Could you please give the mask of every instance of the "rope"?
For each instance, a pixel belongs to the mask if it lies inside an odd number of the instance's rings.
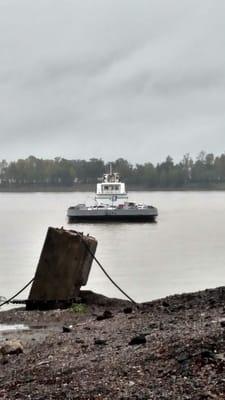
[[[85,241],[82,234],[79,232],[72,230],[70,231],[73,232],[77,234],[81,239],[85,247],[91,255],[92,257],[106,276],[117,289],[131,302],[136,305],[137,303],[120,287],[110,276],[96,257],[88,245]],[[2,303],[1,302],[0,307],[4,306],[4,305],[9,303],[16,297],[21,293],[33,282],[35,278],[33,277],[25,286],[14,295],[13,296]]]
[[[14,295],[13,296],[2,303],[1,302],[0,307],[2,307],[4,305],[9,303],[22,292],[34,281],[34,278],[32,278],[25,286]]]
[[[117,289],[134,304],[136,305],[137,303],[121,288],[110,276],[106,271],[102,265],[99,261],[95,256],[94,254],[88,245],[85,241],[81,233],[76,231],[72,231],[79,235],[85,247],[91,255],[92,257],[95,261],[106,276]]]

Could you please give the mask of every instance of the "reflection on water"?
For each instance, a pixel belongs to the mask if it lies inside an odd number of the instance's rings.
[[[25,331],[23,330],[28,330],[29,328],[28,326],[21,324],[11,324],[13,325],[0,324],[0,333],[3,333],[22,330]]]
[[[67,229],[74,229],[95,236],[98,241],[97,256],[108,272],[119,285],[132,297],[138,301],[145,301],[171,294],[191,291],[223,285],[225,281],[225,248],[224,244],[225,230],[225,192],[137,192],[130,194],[130,200],[147,203],[151,203],[159,208],[159,215],[157,224],[141,223],[67,224],[66,213],[68,206],[83,202],[90,197],[90,193],[0,193],[0,296],[9,297],[33,277],[47,230],[48,226],[59,227],[63,226]],[[121,297],[120,293],[116,290],[99,269],[97,265],[93,264],[87,288],[110,296]],[[20,298],[27,298],[29,288]]]

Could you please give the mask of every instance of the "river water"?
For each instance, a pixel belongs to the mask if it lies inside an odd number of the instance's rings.
[[[157,223],[103,223],[67,224],[66,213],[67,207],[91,198],[92,193],[0,193],[0,296],[9,297],[27,283],[34,275],[48,226],[75,229],[94,236],[98,239],[97,257],[115,281],[137,301],[146,301],[176,293],[188,292],[218,286],[225,284],[225,192],[202,192],[133,192],[129,194],[129,199],[152,204],[158,207],[159,215]],[[105,277],[97,265],[93,264],[87,288],[106,295],[116,297],[123,297],[113,285]],[[19,296],[23,299],[27,297],[29,290]]]

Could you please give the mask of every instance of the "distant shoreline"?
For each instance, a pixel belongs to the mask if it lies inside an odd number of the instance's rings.
[[[76,184],[76,186],[54,186],[32,185],[20,185],[0,186],[0,193],[20,193],[47,192],[45,193],[52,192],[91,192],[95,193],[96,188],[96,184]],[[133,185],[127,185],[128,191],[129,192],[135,191],[138,192],[142,191],[149,192],[166,191],[164,192],[179,191],[225,191],[225,184],[217,184],[219,185],[201,186],[169,187],[158,187],[150,188],[145,186]]]

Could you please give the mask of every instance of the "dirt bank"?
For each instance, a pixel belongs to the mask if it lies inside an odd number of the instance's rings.
[[[191,294],[168,297],[157,301],[141,304],[138,308],[132,307],[126,301],[109,299],[95,294],[86,294],[87,306],[76,306],[68,310],[58,310],[42,312],[34,311],[30,312],[20,309],[0,312],[0,324],[25,324],[30,330],[0,333],[0,347],[12,339],[20,340],[24,350],[17,355],[0,354],[0,399],[7,399],[132,399],[140,400],[155,399],[225,399],[225,287],[215,289]]]

